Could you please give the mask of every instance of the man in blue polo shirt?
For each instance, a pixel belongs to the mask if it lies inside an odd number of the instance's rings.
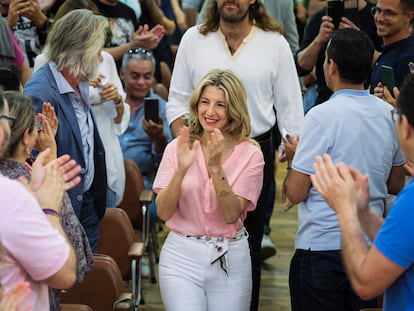
[[[323,67],[327,84],[334,93],[329,100],[313,108],[306,114],[303,130],[284,186],[287,197],[291,202],[298,205],[298,229],[295,241],[295,253],[291,261],[289,279],[291,297],[292,311],[319,310],[329,311],[346,310],[358,310],[364,308],[376,307],[376,300],[363,301],[354,292],[347,278],[341,256],[341,232],[336,214],[323,199],[311,183],[310,175],[314,174],[313,164],[317,155],[329,154],[335,163],[344,162],[368,175],[371,187],[370,208],[382,217],[384,210],[384,201],[388,193],[398,193],[404,185],[404,157],[399,147],[391,115],[392,106],[371,94],[363,86],[370,72],[374,47],[367,34],[351,28],[336,30],[328,43]],[[289,158],[296,139],[288,138],[285,142],[287,157]]]
[[[359,172],[350,169],[344,164],[334,166],[329,156],[318,157],[315,166],[315,175],[311,176],[313,184],[332,208],[336,211],[342,233],[342,253],[349,278],[356,292],[367,300],[385,291],[383,311],[406,311],[413,310],[414,292],[414,245],[413,241],[414,229],[412,222],[414,211],[412,207],[414,192],[414,182],[412,177],[405,188],[399,193],[390,212],[384,220],[369,209],[367,204],[368,186],[368,179]],[[414,75],[407,75],[399,96],[397,100],[397,108],[392,113],[399,142],[407,158],[407,163],[413,163],[414,159],[413,147],[414,143],[414,111],[412,101],[414,94]],[[375,239],[372,247],[368,246],[362,237],[361,231],[366,232],[371,239]]]
[[[381,98],[385,95],[381,77],[381,66],[386,65],[392,67],[394,71],[395,86],[399,89],[405,76],[410,73],[409,67],[409,63],[414,61],[414,38],[411,34],[411,27],[414,17],[414,0],[378,0],[377,5],[372,10],[375,23],[377,27],[377,34],[382,37],[384,46],[381,54],[376,63],[372,73],[370,84],[372,93]]]

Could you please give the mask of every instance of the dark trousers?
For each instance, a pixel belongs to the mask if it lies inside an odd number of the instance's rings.
[[[264,172],[263,187],[255,210],[251,212],[248,212],[244,224],[249,234],[249,238],[248,238],[250,250],[252,267],[252,298],[250,310],[254,311],[258,310],[260,290],[261,266],[261,242],[263,235],[266,205],[268,198],[269,187],[268,186],[271,182],[274,169],[274,161],[271,160],[272,144],[270,130],[267,136],[265,133],[256,139],[260,145],[265,160]]]
[[[88,191],[83,194],[83,203],[82,205],[79,219],[85,231],[91,248],[93,253],[97,253],[97,245],[99,237],[99,220],[98,215],[96,211],[93,197],[92,197]]]
[[[281,136],[279,132],[277,121],[276,122],[272,129],[272,140],[271,151],[269,154],[268,162],[270,160],[273,165],[273,169],[268,172],[272,175],[269,178],[269,184],[263,185],[264,187],[267,186],[269,187],[268,192],[268,199],[266,204],[265,213],[265,217],[264,234],[269,235],[271,231],[270,226],[270,222],[273,212],[274,207],[274,203],[276,196],[276,185],[274,172],[275,170],[274,164],[275,160],[275,154],[277,149],[281,142]]]
[[[352,289],[343,265],[340,251],[315,251],[303,250],[297,249],[291,261],[289,277],[289,281],[292,311],[358,311],[363,308],[372,308],[377,306],[377,300],[364,301],[359,298]]]

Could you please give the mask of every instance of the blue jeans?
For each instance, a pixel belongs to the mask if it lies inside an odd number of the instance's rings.
[[[94,199],[88,192],[83,193],[83,203],[82,205],[79,219],[85,231],[90,245],[93,253],[97,253],[97,245],[99,238],[99,220],[98,215],[95,209]]]
[[[107,209],[109,206],[109,208],[113,207],[117,207],[116,204],[117,199],[116,196],[116,192],[111,189],[108,186],[107,188],[106,197],[107,205],[106,203]]]
[[[364,301],[359,298],[352,289],[343,265],[340,251],[313,251],[297,249],[291,261],[290,268],[289,281],[292,311],[358,311],[363,308],[372,308],[377,306],[377,300]]]

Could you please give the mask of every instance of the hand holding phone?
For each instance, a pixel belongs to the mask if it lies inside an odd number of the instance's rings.
[[[387,87],[393,97],[394,97],[393,89],[395,86],[394,72],[392,67],[390,66],[382,65],[381,68],[381,81],[383,85]]]
[[[151,120],[155,123],[159,123],[159,102],[158,98],[150,97],[145,97],[144,102],[144,118],[147,120]]]
[[[338,29],[340,21],[341,21],[341,17],[344,16],[344,5],[343,1],[339,0],[327,0],[327,4],[326,11],[327,15],[331,17],[333,19],[334,29]]]

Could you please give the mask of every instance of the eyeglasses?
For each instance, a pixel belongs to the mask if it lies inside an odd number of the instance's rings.
[[[16,119],[16,117],[2,114],[1,116],[0,114],[0,120],[4,120],[2,119],[9,121],[15,121]]]
[[[392,10],[388,9],[384,9],[384,10],[378,7],[373,7],[372,6],[371,11],[372,16],[376,16],[382,13],[385,19],[386,18],[392,18],[396,16],[397,15],[401,14],[405,14],[407,12],[396,12]]]
[[[152,51],[144,48],[133,48],[135,49],[130,49],[128,50],[128,54],[142,54],[146,55],[150,57],[153,57],[153,55]]]
[[[1,114],[0,117],[0,121],[2,121],[4,125],[9,127],[10,129],[13,125],[13,122],[17,119],[15,118],[17,117],[8,115]]]
[[[394,109],[391,110],[391,115],[394,122],[394,123],[398,121],[399,121],[400,117],[400,113],[399,110],[394,108]]]

